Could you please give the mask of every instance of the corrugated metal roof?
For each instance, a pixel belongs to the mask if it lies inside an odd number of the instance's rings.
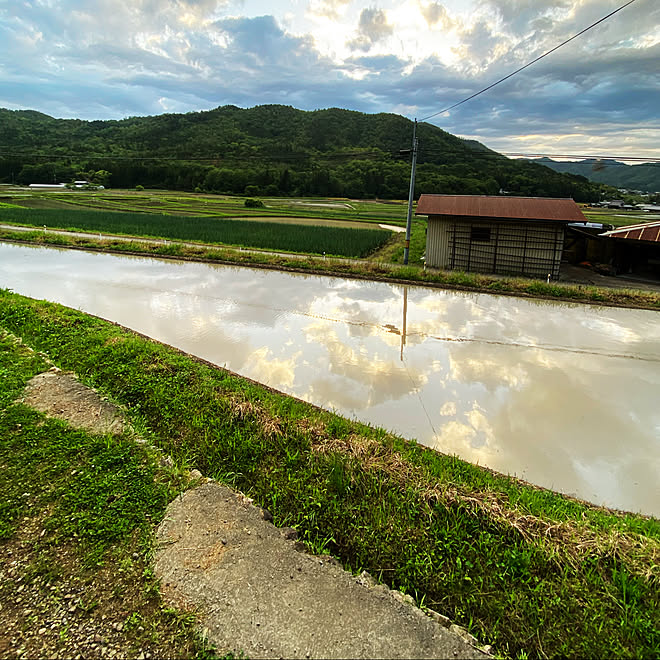
[[[577,205],[572,199],[564,198],[559,199],[524,197],[451,195],[422,194],[417,205],[416,214],[423,215],[442,215],[472,217],[535,220],[540,220],[562,222],[583,222],[587,220]]]
[[[616,238],[660,243],[660,221],[622,227],[606,232],[600,235]]]

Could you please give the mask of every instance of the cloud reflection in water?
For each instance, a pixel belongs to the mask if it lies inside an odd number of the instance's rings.
[[[118,322],[276,388],[492,468],[599,503],[660,515],[660,408],[656,405],[660,384],[660,325],[654,312],[547,303],[500,296],[465,294],[411,287],[406,293],[402,286],[264,271],[1,245],[0,285],[26,295],[54,300]]]

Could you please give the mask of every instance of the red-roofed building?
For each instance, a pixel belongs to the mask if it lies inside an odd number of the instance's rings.
[[[625,226],[606,232],[600,235],[615,240],[616,247],[613,262],[618,273],[628,274],[632,273],[645,276],[660,277],[660,220],[640,224]]]
[[[640,241],[648,243],[660,243],[660,221],[655,222],[651,222],[635,225],[631,225],[622,227],[606,232],[600,235],[613,238]]]
[[[572,199],[565,199],[425,194],[420,197],[415,214],[428,216],[426,262],[428,266],[447,269],[540,277],[558,277],[564,241],[565,225],[574,222],[586,222],[586,218]]]

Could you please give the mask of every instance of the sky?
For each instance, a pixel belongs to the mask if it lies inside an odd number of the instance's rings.
[[[561,43],[626,2],[617,0],[383,0],[371,3],[339,0],[0,0],[0,108],[37,110],[55,117],[97,120],[207,110],[223,105],[250,106],[279,103],[305,110],[338,107],[370,113],[390,112],[421,120],[473,94]],[[660,1],[636,0],[632,4],[572,42],[488,92],[428,122],[456,135],[477,140],[500,152],[625,156],[656,159],[660,140]]]

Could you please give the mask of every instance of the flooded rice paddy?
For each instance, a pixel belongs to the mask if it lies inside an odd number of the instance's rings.
[[[114,321],[268,385],[347,416],[385,428],[445,452],[599,504],[660,516],[660,317],[657,312],[539,301],[262,270],[0,244],[0,286],[31,297],[59,302]]]

